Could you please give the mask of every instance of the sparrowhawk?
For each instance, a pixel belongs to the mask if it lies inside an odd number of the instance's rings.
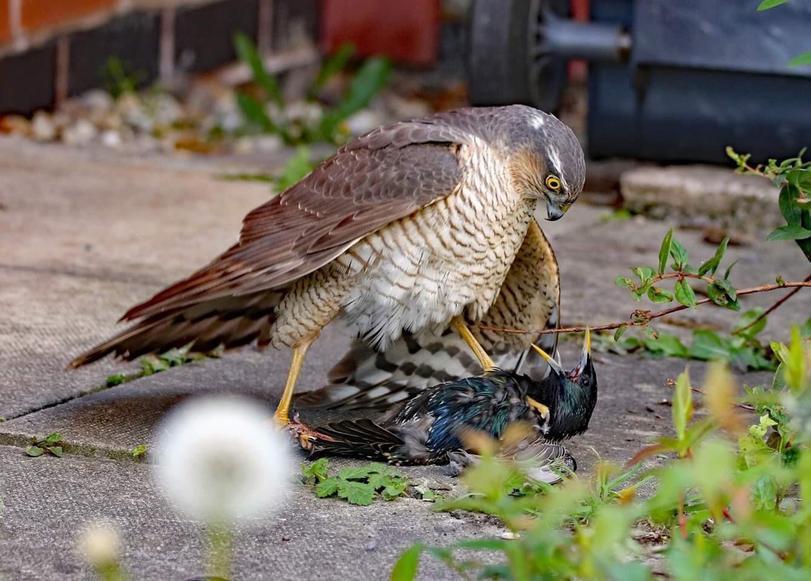
[[[293,348],[293,359],[275,418],[286,424],[295,384],[307,350],[324,326],[340,315],[355,327],[362,341],[383,353],[406,333],[441,335],[449,326],[463,338],[485,370],[494,365],[467,325],[485,319],[497,300],[514,262],[528,242],[544,239],[532,215],[539,203],[544,205],[549,220],[560,219],[582,191],[585,175],[584,153],[572,131],[553,116],[524,105],[460,109],[381,127],[346,144],[295,185],[246,215],[239,241],[210,264],[126,312],[122,318],[135,324],[72,361],[75,368],[111,353],[127,359],[186,345],[199,352],[222,345],[227,348],[253,343]],[[524,305],[504,298],[505,308],[519,314]],[[533,338],[517,335],[525,351]],[[546,281],[527,281],[537,287]]]

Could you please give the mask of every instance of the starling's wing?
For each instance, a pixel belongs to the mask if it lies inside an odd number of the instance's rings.
[[[393,125],[376,130],[346,145],[297,184],[248,214],[244,222],[239,242],[207,266],[129,310],[122,320],[141,320],[132,327],[74,360],[71,365],[77,367],[113,352],[126,358],[192,343],[195,350],[201,333],[205,334],[207,345],[215,338],[228,345],[243,344],[251,341],[272,322],[272,308],[277,301],[266,296],[329,262],[363,237],[452,193],[460,184],[463,172],[456,154],[460,145],[473,142],[474,109],[452,115],[448,114]],[[260,319],[245,316],[245,311],[258,302],[263,305]],[[230,328],[226,333],[221,330],[224,320]]]
[[[405,447],[405,442],[397,435],[369,419],[358,419],[356,420],[347,420],[312,429],[309,434],[314,438],[309,443],[312,447],[312,453],[317,456],[322,455],[335,455],[386,461],[406,460],[402,457],[402,452]]]
[[[384,409],[411,396],[427,387],[480,373],[481,368],[462,339],[454,332],[447,330],[440,335],[425,333],[416,336],[405,333],[384,352],[379,352],[361,340],[355,340],[349,351],[332,370],[326,387],[299,396],[296,401],[297,408]],[[495,303],[480,324],[494,327],[516,329],[540,329],[557,328],[560,320],[560,290],[558,265],[551,246],[538,225],[533,222],[501,289]],[[472,330],[500,369],[516,369],[521,368],[535,379],[542,379],[548,372],[546,362],[527,346],[534,339],[550,354],[555,354],[558,334],[531,335],[502,333],[477,329]]]

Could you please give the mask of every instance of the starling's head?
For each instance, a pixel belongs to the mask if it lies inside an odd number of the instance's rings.
[[[570,370],[564,369],[561,364],[536,345],[532,347],[548,362],[550,369],[550,375],[538,384],[538,388],[531,393],[533,397],[548,407],[550,411],[550,423],[547,437],[552,440],[560,440],[584,432],[587,428],[597,400],[597,378],[590,352],[590,333],[587,329],[580,360],[577,366]]]
[[[515,154],[512,158],[512,168],[513,180],[519,190],[526,196],[545,200],[548,220],[559,220],[578,197],[582,190],[585,180],[585,162],[583,150],[572,130],[554,116],[530,107],[514,106],[521,121],[510,131]]]

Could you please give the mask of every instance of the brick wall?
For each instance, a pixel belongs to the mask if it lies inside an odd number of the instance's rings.
[[[30,113],[37,109],[51,106],[66,98],[102,85],[105,65],[113,56],[138,73],[145,84],[159,79],[169,82],[177,73],[209,70],[235,60],[231,39],[238,30],[248,34],[267,52],[285,50],[291,31],[303,32],[315,42],[319,0],[0,0],[0,113]]]

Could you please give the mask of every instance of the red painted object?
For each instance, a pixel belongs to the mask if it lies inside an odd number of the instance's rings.
[[[23,30],[35,30],[64,24],[100,11],[113,9],[117,4],[116,0],[22,0],[21,9],[21,22]]]
[[[11,39],[11,35],[10,12],[8,3],[0,1],[0,44]]]
[[[440,9],[439,0],[416,0],[402,1],[380,0],[323,0],[321,19],[321,45],[329,53],[345,42],[353,43],[360,55],[367,56],[378,54],[388,56],[399,63],[421,66],[429,66],[435,64],[438,54],[440,19]]]

